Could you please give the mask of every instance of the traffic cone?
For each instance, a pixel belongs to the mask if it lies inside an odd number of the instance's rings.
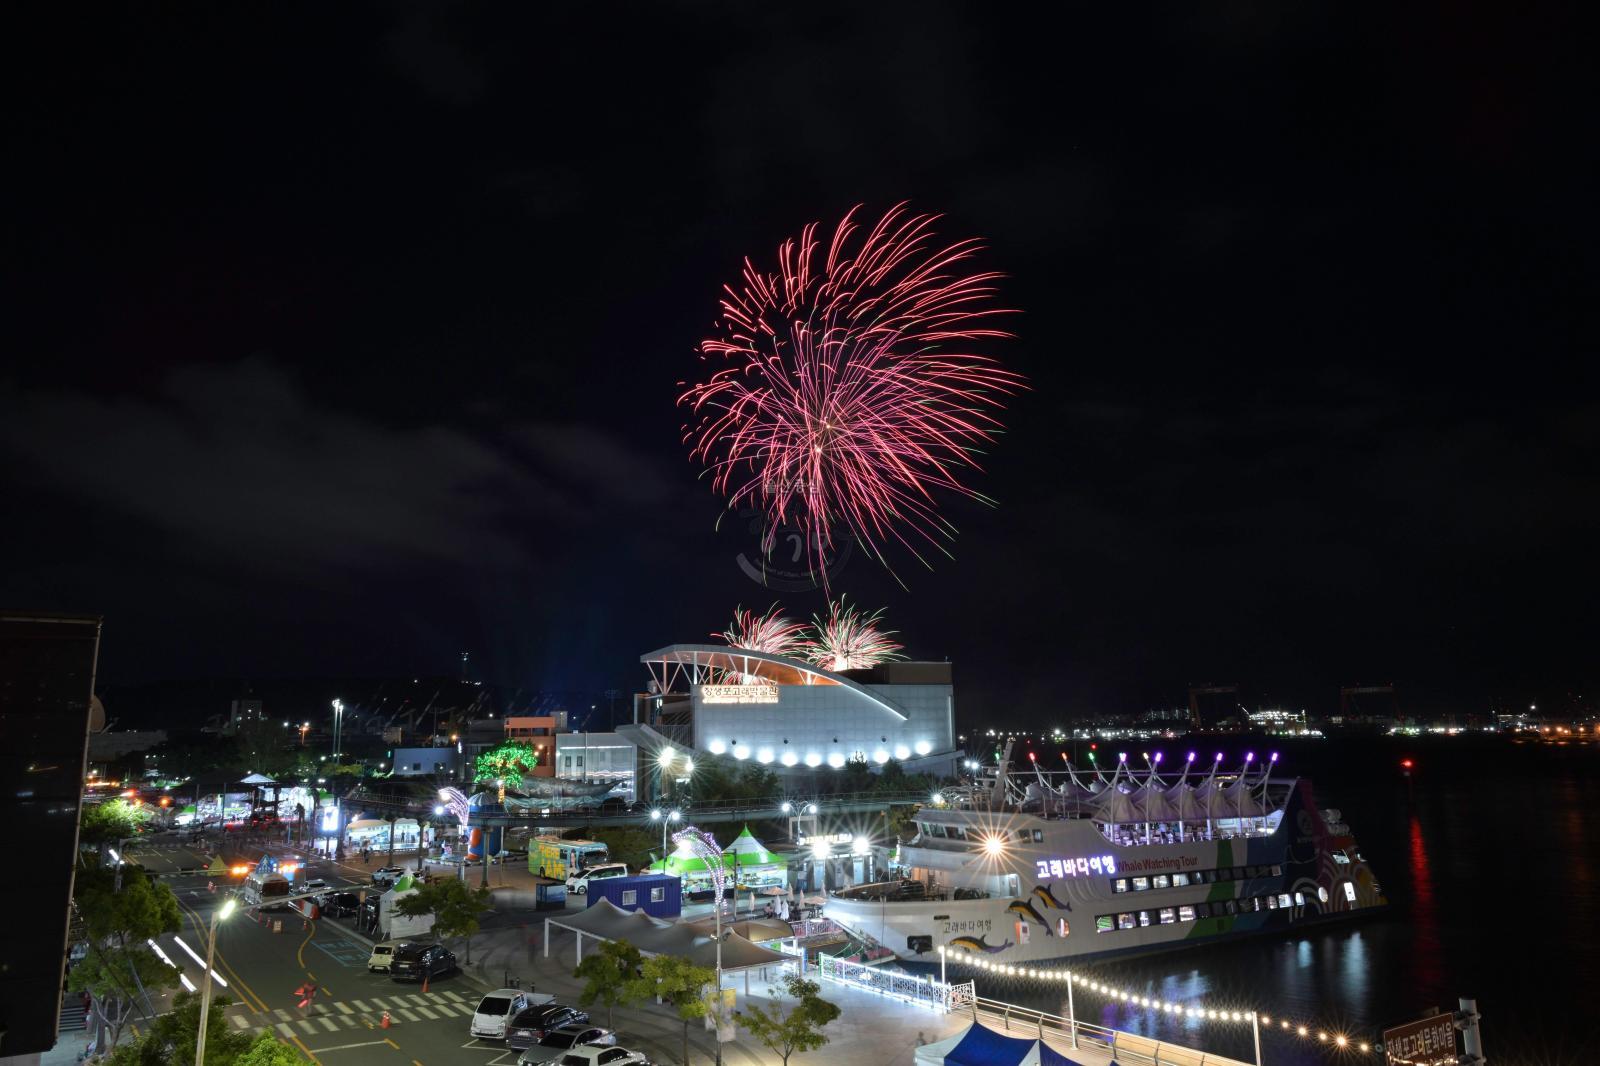
[[[391,1018],[388,1010],[384,1010],[380,1023],[380,1027],[384,1029],[389,1029],[391,1025]]]

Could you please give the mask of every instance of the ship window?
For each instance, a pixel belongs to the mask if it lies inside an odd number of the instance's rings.
[[[1317,894],[1320,902],[1325,903],[1329,901],[1329,893],[1325,886],[1319,886],[1318,887]]]
[[[1138,912],[1139,918],[1139,923],[1141,927],[1147,927],[1152,924],[1151,912],[1147,910]]]
[[[1176,873],[1172,875],[1172,883],[1173,887],[1186,886],[1190,883],[1190,876],[1185,873]]]
[[[1196,884],[1204,884],[1214,880],[1214,875],[1212,871],[1197,871],[1192,876]]]
[[[1268,909],[1277,909],[1277,897],[1270,895],[1266,897],[1266,902]]]
[[[1119,893],[1124,893],[1128,891],[1128,883],[1127,879],[1115,879],[1112,883],[1114,892]]]
[[[1042,842],[1043,838],[1042,831],[1036,829],[1032,831],[1032,838],[1033,842]]]
[[[1135,918],[1132,913],[1122,913],[1117,916],[1118,920],[1118,927],[1125,930],[1135,928],[1136,924]]]
[[[1152,880],[1152,887],[1156,889],[1163,889],[1171,887],[1170,877],[1164,874],[1154,876]]]
[[[1226,914],[1234,916],[1237,912],[1237,904],[1235,900],[1230,899],[1223,902],[1223,907]]]
[[[1282,869],[1281,865],[1273,865],[1271,868],[1271,876],[1278,877],[1282,876]]]
[[[1186,905],[1178,908],[1180,921],[1192,921],[1196,919],[1195,907]]]
[[[967,838],[965,827],[952,825],[945,827],[946,831],[946,836],[951,839],[962,840],[966,840]]]
[[[1305,907],[1305,899],[1303,893],[1298,891],[1294,893],[1295,906]]]
[[[1248,901],[1253,905],[1251,909],[1257,912],[1261,911],[1263,908],[1263,899],[1258,897]],[[1266,898],[1270,904],[1271,897],[1266,897]]]
[[[1229,881],[1233,880],[1233,872],[1231,868],[1223,868],[1216,871],[1217,876],[1219,881]]]
[[[1260,877],[1268,875],[1265,867],[1259,866],[1250,867],[1250,877]]]
[[[1108,915],[1100,915],[1095,918],[1097,934],[1115,930],[1114,920],[1114,916]]]
[[[1159,913],[1159,920],[1161,924],[1173,924],[1176,920],[1176,914],[1174,908],[1162,908]]]
[[[1356,902],[1356,892],[1352,882],[1346,881],[1343,885],[1345,895],[1348,901],[1352,903]]]
[[[1287,908],[1291,906],[1291,901],[1290,897],[1286,892],[1278,895],[1279,907],[1282,908]]]
[[[1350,861],[1349,857],[1341,850],[1333,850],[1331,853],[1334,863],[1342,865],[1348,865]]]
[[[1021,842],[1028,842],[1030,838],[1029,830],[1025,829],[1019,829],[1015,831],[1015,838]]]
[[[1149,889],[1149,879],[1146,877],[1134,877],[1131,882],[1133,891],[1143,891]]]

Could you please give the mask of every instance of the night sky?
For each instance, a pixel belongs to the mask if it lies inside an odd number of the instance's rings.
[[[735,605],[814,612],[821,593],[762,589],[734,561],[752,540],[689,462],[674,400],[743,255],[762,261],[805,223],[901,202],[944,215],[942,235],[984,237],[1020,337],[996,350],[1030,380],[974,485],[999,505],[944,501],[962,535],[934,571],[849,560],[834,589],[879,607],[914,657],[953,659],[963,719],[1056,725],[1084,712],[1182,704],[1189,681],[1238,681],[1251,701],[1332,710],[1340,683],[1395,681],[1403,709],[1468,709],[1591,690],[1595,675],[1600,406],[1594,368],[1595,149],[1583,32],[1561,8],[1240,4],[1144,22],[1083,5],[1038,23],[1029,5],[904,5],[577,5],[324,5],[303,19],[244,5],[107,8],[12,33],[5,364],[0,389],[5,514],[0,604],[103,613],[102,680],[449,673],[466,649],[484,680],[537,689],[639,689],[642,652],[721,629]]]

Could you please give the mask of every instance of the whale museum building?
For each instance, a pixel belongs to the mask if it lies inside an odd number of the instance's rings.
[[[692,751],[753,761],[780,773],[812,772],[858,760],[879,767],[894,757],[910,771],[954,775],[961,756],[955,743],[950,662],[893,662],[862,670],[830,671],[799,659],[719,645],[676,644],[640,656],[651,676],[650,691],[636,697],[635,722]]]

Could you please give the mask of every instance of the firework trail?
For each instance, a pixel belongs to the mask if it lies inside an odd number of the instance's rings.
[[[882,609],[867,615],[841,600],[829,603],[827,616],[814,616],[814,639],[805,650],[806,659],[815,664],[831,671],[866,669],[887,661],[904,658],[899,654],[903,646],[889,639],[895,631],[879,630],[878,625],[883,613]]]
[[[801,529],[813,569],[847,533],[887,566],[884,548],[896,541],[922,561],[929,545],[943,552],[955,529],[937,512],[936,489],[990,502],[960,480],[965,471],[979,468],[974,455],[1003,429],[996,416],[1004,396],[1024,387],[1023,378],[972,348],[1011,335],[995,326],[998,316],[1015,313],[995,305],[994,273],[963,273],[963,265],[980,247],[972,240],[938,244],[932,229],[936,216],[909,213],[899,204],[863,234],[850,211],[825,243],[813,223],[777,250],[777,273],[764,273],[746,259],[740,287],[726,286],[716,334],[699,345],[711,375],[679,395],[698,420],[683,427],[692,457],[705,463],[717,491],[728,498],[730,508],[754,505],[766,518],[765,544],[770,548],[781,526]]]
[[[781,608],[775,603],[764,615],[757,615],[754,611],[737,608],[731,625],[720,633],[714,634],[732,647],[778,655],[805,658],[810,642],[805,625],[781,614]],[[759,683],[762,679],[753,675],[734,672],[729,675],[729,682],[739,684]]]

